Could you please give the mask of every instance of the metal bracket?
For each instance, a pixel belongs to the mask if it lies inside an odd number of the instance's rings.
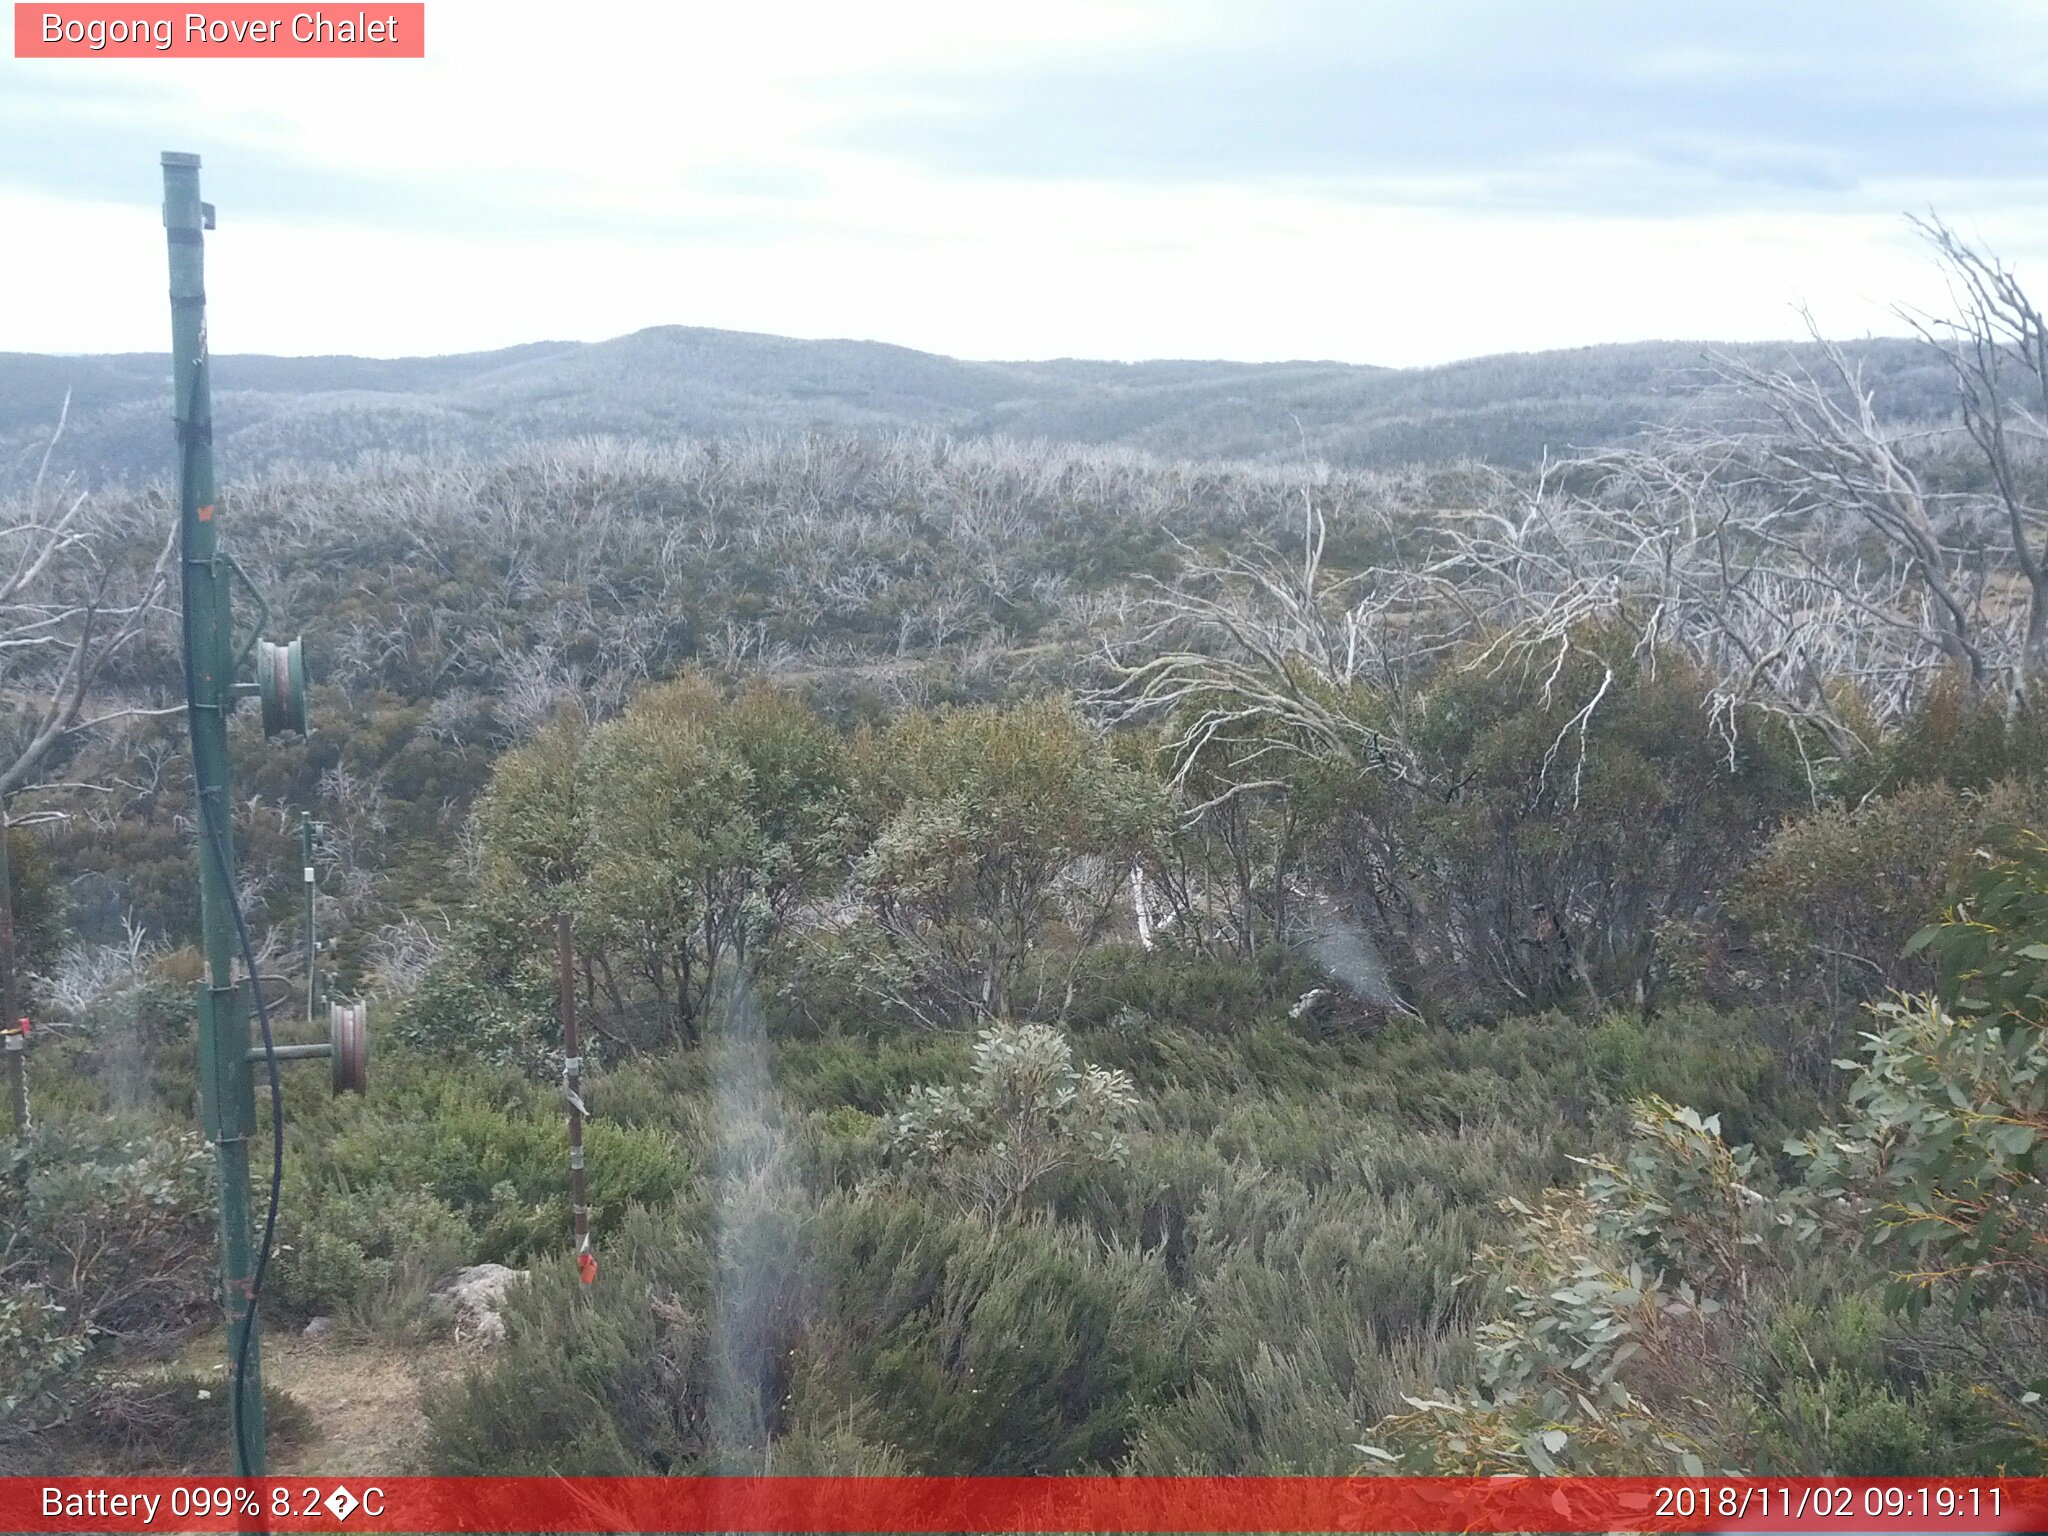
[[[257,609],[256,621],[250,634],[235,654],[232,670],[238,674],[267,627],[271,616],[271,610],[261,590],[248,575],[237,559],[230,553],[223,552],[219,557],[255,602]]]

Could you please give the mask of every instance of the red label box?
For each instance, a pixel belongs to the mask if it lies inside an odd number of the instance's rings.
[[[20,58],[425,58],[425,4],[419,2],[322,5],[254,3],[138,4],[17,1],[14,7],[14,55]]]

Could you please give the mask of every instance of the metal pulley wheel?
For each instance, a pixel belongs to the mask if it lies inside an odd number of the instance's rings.
[[[290,730],[304,735],[309,730],[302,639],[295,638],[282,645],[259,639],[256,644],[255,669],[261,702],[263,724],[266,737],[273,737]]]
[[[347,1092],[363,1093],[366,1089],[368,1043],[367,1036],[367,1006],[362,1003],[345,1004],[333,1002],[330,1007],[331,1086],[335,1096]]]

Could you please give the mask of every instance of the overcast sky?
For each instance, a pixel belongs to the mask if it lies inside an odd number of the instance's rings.
[[[1900,215],[1932,206],[2028,272],[2048,270],[2048,12],[2037,0],[1335,0],[670,0],[657,4],[428,0],[429,58],[415,61],[0,60],[0,351],[161,350],[168,336],[157,151],[199,151],[220,222],[208,250],[213,345],[220,351],[426,353],[610,336],[661,323],[878,339],[965,357],[1309,357],[1408,365],[1492,352],[1643,338],[1746,339],[1790,335],[1801,301],[1836,335],[1900,331],[1893,304],[1940,305],[1941,285]]]

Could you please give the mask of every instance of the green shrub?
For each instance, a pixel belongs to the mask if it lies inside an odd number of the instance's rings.
[[[1159,948],[1148,950],[1125,944],[1099,947],[1080,973],[1068,1023],[1079,1032],[1109,1026],[1120,1014],[1135,1013],[1150,1027],[1166,1026],[1201,1034],[1232,1034],[1258,1021],[1276,1019],[1322,979],[1314,964],[1282,945],[1267,946],[1249,959],[1236,955],[1216,956]]]
[[[1801,1451],[1796,1464],[1816,1468],[1820,1475],[1882,1477],[1953,1474],[1951,1467],[1930,1464],[1932,1432],[1912,1403],[1881,1385],[1843,1373],[1833,1372],[1789,1383],[1773,1417]]]
[[[476,1258],[515,1262],[562,1244],[570,1230],[564,1133],[555,1118],[518,1117],[484,1104],[452,1099],[430,1123],[372,1124],[339,1139],[329,1153],[332,1167],[362,1185],[425,1191],[465,1218],[477,1232]],[[589,1198],[595,1223],[616,1223],[630,1205],[662,1202],[681,1185],[689,1172],[665,1138],[654,1132],[626,1129],[597,1120],[585,1127]]]
[[[1797,1039],[1766,1037],[1766,1029],[1784,1030],[1784,1018],[1750,1010],[1726,1014],[1694,1002],[1670,1006],[1647,1018],[1615,1011],[1602,1017],[1586,1036],[1587,1058],[1595,1082],[1618,1103],[1653,1097],[1691,1106],[1718,1119],[1731,1143],[1776,1147],[1796,1128],[1811,1124],[1819,1110],[1819,1097],[1786,1072]]]
[[[1807,1180],[1853,1239],[1884,1251],[1895,1271],[1887,1298],[1916,1316],[1936,1293],[1946,1293],[1961,1315],[2008,1298],[2033,1299],[2048,1276],[2048,1225],[2042,1222],[2038,1194],[2048,1109],[2048,844],[2031,832],[2006,837],[2002,855],[1981,857],[1946,920],[1918,934],[1912,944],[1939,958],[1943,996],[1893,999],[1872,1007],[1878,1026],[1864,1033],[1863,1061],[1841,1063],[1853,1073],[1846,1121],[1787,1143],[1786,1152],[1805,1163]]]
[[[1157,843],[1169,816],[1164,790],[1154,777],[1126,762],[1064,700],[1044,699],[1020,706],[907,714],[879,737],[862,742],[857,758],[872,835],[855,871],[853,888],[893,955],[909,962],[932,1022],[972,1017],[1047,1018],[1066,1009],[1085,950],[1108,933],[1132,863]]]
[[[1103,1248],[1046,1222],[992,1224],[937,1214],[903,1196],[866,1195],[830,1200],[818,1209],[811,1262],[822,1283],[811,1345],[819,1365],[805,1398],[810,1411],[865,1400],[876,1432],[921,1472],[994,1475],[1108,1470],[1123,1456],[1143,1415],[1178,1372],[1179,1313],[1168,1302],[1159,1268],[1131,1250]]]
[[[822,1440],[861,1465],[959,1474],[1109,1469],[1177,1368],[1172,1319],[1156,1265],[1038,1222],[997,1226],[928,1211],[903,1195],[833,1195],[817,1202],[774,1184],[737,1187],[718,1201],[637,1212],[605,1243],[599,1284],[581,1289],[566,1262],[543,1261],[507,1306],[507,1344],[464,1378],[430,1395],[431,1463],[440,1472],[586,1473],[780,1469],[783,1446],[820,1457]]]
[[[1127,1151],[1122,1131],[1138,1109],[1138,1097],[1127,1073],[1075,1063],[1067,1039],[1051,1026],[998,1024],[980,1032],[974,1045],[973,1076],[962,1085],[920,1086],[898,1107],[891,1128],[892,1143],[912,1167],[914,1179],[933,1176],[994,1216],[1019,1213],[1034,1185],[1062,1168],[1122,1162]]]
[[[45,1285],[53,1302],[66,1308],[76,1329],[137,1340],[175,1337],[213,1305],[214,1202],[208,1149],[194,1134],[164,1131],[134,1118],[42,1121],[26,1140],[10,1140],[0,1158],[0,1227],[15,1237],[0,1257],[8,1277]]]
[[[123,1475],[193,1472],[224,1474],[230,1470],[228,1400],[223,1374],[185,1370],[111,1379],[93,1399],[90,1415],[79,1415],[46,1443],[47,1465],[73,1475],[96,1470]],[[266,1444],[273,1453],[302,1446],[315,1436],[315,1422],[300,1401],[274,1385],[264,1386]]]
[[[1713,903],[1771,825],[1808,796],[1804,774],[1785,734],[1757,721],[1731,745],[1703,704],[1712,683],[1681,657],[1641,652],[1628,632],[1578,633],[1570,650],[1534,663],[1446,667],[1409,706],[1415,785],[1366,776],[1330,798],[1310,865],[1350,901],[1402,984],[1434,1017],[1471,1018],[1574,1001],[1635,1001],[1653,980],[1659,925],[1695,917]]]
[[[1926,958],[1905,953],[1911,936],[1936,916],[1946,892],[1992,829],[2048,813],[2048,790],[2005,781],[1979,791],[1928,782],[1854,807],[1832,806],[1786,826],[1733,888],[1730,904],[1752,947],[1752,962],[1778,996],[1816,999],[1837,1012],[1889,989],[1922,989],[1933,980]]]
[[[391,1030],[396,1039],[426,1051],[543,1076],[560,1067],[556,983],[540,938],[531,936],[525,945],[509,942],[495,930],[480,924],[471,926],[438,951],[419,988],[398,1003]]]
[[[171,1342],[216,1310],[214,1202],[205,1147],[194,1135],[165,1132],[137,1119],[82,1118],[39,1122],[28,1137],[9,1140],[0,1151],[0,1400],[0,1435],[64,1421],[90,1408],[116,1345],[134,1347]]]
[[[1884,783],[1901,787],[1941,782],[1958,789],[1985,789],[2005,779],[2037,779],[2048,765],[2048,712],[2033,693],[2014,708],[2001,692],[1987,692],[1973,697],[1960,680],[1949,675],[1928,691],[1882,745],[1877,772]]]
[[[53,1299],[47,1287],[38,1281],[17,1281],[10,1293],[0,1296],[0,1367],[4,1367],[5,1388],[0,1388],[0,1435],[38,1428],[45,1420],[60,1421],[68,1414],[87,1361],[91,1335],[74,1321],[69,1310]]]
[[[896,1105],[911,1089],[934,1078],[957,1075],[969,1065],[971,1040],[956,1033],[922,1033],[910,1037],[878,1039],[832,1033],[815,1040],[784,1042],[775,1052],[770,1068],[777,1090],[793,1104],[815,1108],[852,1107],[870,1114],[883,1114]]]
[[[371,1317],[390,1314],[402,1290],[427,1286],[469,1262],[479,1247],[473,1230],[462,1216],[427,1193],[397,1189],[355,1190],[342,1183],[315,1184],[295,1174],[296,1165],[288,1164],[286,1194],[281,1204],[279,1241],[266,1280],[267,1297],[279,1317],[300,1319],[354,1308]]]
[[[422,1402],[430,1428],[425,1458],[430,1471],[446,1475],[602,1475],[695,1470],[710,1448],[711,1257],[704,1243],[705,1208],[693,1205],[635,1212],[604,1239],[599,1283],[584,1287],[567,1257],[535,1263],[528,1283],[510,1290],[503,1312],[508,1331],[504,1344],[456,1378],[429,1390]]]
[[[18,826],[9,826],[4,833],[7,841],[5,865],[8,871],[17,968],[23,977],[32,978],[49,972],[64,936],[64,897],[46,850],[32,832]],[[34,1002],[32,991],[27,1001]]]
[[[1661,1467],[1698,1477],[1723,1448],[1726,1406],[1699,1391],[1718,1342],[1715,1325],[1729,1299],[1746,1295],[1768,1256],[1763,1243],[1782,1227],[1776,1211],[1751,1184],[1755,1171],[1747,1149],[1728,1150],[1712,1120],[1655,1100],[1636,1106],[1634,1137],[1620,1161],[1592,1160],[1577,1190],[1553,1192],[1538,1205],[1510,1202],[1521,1223],[1509,1240],[1481,1251],[1480,1270],[1499,1292],[1501,1311],[1478,1329],[1478,1386],[1444,1398],[1411,1398],[1408,1411],[1388,1416],[1359,1450],[1380,1469],[1458,1475],[1640,1474]]]
[[[870,914],[856,914],[844,924],[826,930],[800,933],[763,951],[754,991],[765,1013],[771,1034],[779,1038],[840,1035],[877,1038],[918,1028],[916,962],[911,956],[892,947]]]

